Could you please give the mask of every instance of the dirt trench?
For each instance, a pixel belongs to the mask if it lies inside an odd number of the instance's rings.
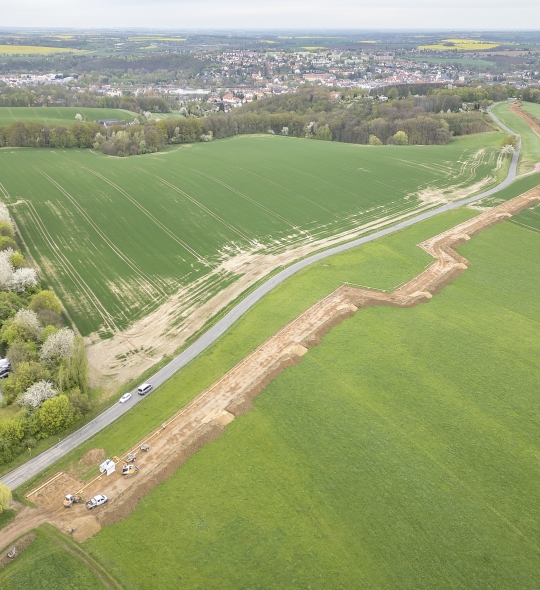
[[[540,185],[533,189],[423,242],[418,245],[436,260],[422,272],[389,294],[345,285],[319,301],[275,334],[157,429],[151,432],[128,452],[137,452],[138,474],[128,478],[121,475],[122,461],[117,462],[117,472],[109,476],[100,475],[85,483],[65,472],[59,472],[48,481],[28,493],[26,497],[37,505],[37,509],[25,508],[10,525],[0,532],[0,548],[42,522],[47,521],[82,542],[102,528],[127,517],[145,495],[171,475],[201,447],[219,437],[234,418],[250,410],[254,399],[273,379],[288,367],[298,364],[308,349],[319,344],[322,338],[332,327],[353,316],[359,308],[380,305],[408,308],[428,301],[467,269],[469,262],[454,249],[487,228],[503,221],[540,201]],[[102,492],[110,498],[108,503],[90,512],[81,503],[68,509],[62,507],[63,496],[68,493],[81,493],[85,499]],[[150,444],[150,451],[146,453],[138,449],[143,442]]]

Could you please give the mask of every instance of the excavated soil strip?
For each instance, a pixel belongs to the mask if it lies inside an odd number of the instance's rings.
[[[408,308],[426,302],[465,270],[470,263],[455,251],[456,248],[483,230],[512,216],[540,201],[540,185],[526,193],[475,217],[418,245],[435,258],[434,262],[415,278],[389,293],[344,285],[318,302],[278,332],[171,418],[168,422],[152,432],[129,451],[138,453],[137,460],[140,472],[133,477],[127,478],[117,473],[110,476],[100,475],[85,483],[63,471],[26,495],[39,506],[40,516],[61,530],[72,534],[75,540],[82,541],[93,535],[103,526],[112,524],[128,516],[144,496],[171,475],[201,447],[219,437],[234,418],[250,410],[254,399],[268,383],[288,367],[298,363],[310,347],[318,345],[322,337],[335,325],[354,314],[359,308],[380,305]],[[80,491],[86,499],[98,493],[105,493],[109,498],[109,503],[89,512],[81,503],[65,510],[62,506],[63,495]],[[5,531],[16,530],[20,534],[36,525],[23,529],[29,515],[20,513],[0,535],[0,547],[6,545]],[[144,441],[151,445],[147,454],[138,449]],[[118,472],[122,465],[119,461]]]

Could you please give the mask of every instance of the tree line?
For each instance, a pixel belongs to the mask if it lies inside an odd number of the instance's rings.
[[[59,433],[85,414],[90,408],[87,374],[88,364],[83,340],[63,324],[61,303],[53,292],[41,288],[36,271],[26,266],[24,255],[17,248],[13,224],[6,206],[0,204],[0,345],[9,364],[2,360],[0,367],[0,372],[3,378],[0,382],[0,407],[13,406],[17,411],[12,418],[0,420],[0,465],[8,463],[26,449],[32,449],[39,440]]]
[[[51,127],[35,122],[30,123],[16,122],[0,128],[0,146],[33,147],[68,147],[93,148],[109,155],[126,156],[155,152],[170,144],[206,141],[250,133],[271,133],[311,139],[362,144],[436,145],[448,142],[452,137],[490,131],[494,128],[484,110],[492,101],[501,99],[510,92],[506,86],[449,89],[445,87],[430,89],[427,95],[411,95],[401,96],[404,88],[392,88],[394,97],[384,101],[364,95],[358,90],[344,91],[336,100],[327,87],[307,86],[298,92],[276,96],[247,104],[228,113],[223,112],[200,117],[190,116],[181,119],[149,120],[135,125],[104,127],[88,122]],[[121,107],[135,97],[111,97]],[[141,107],[152,107],[151,103],[141,103]],[[144,100],[152,101],[157,97],[148,97]]]

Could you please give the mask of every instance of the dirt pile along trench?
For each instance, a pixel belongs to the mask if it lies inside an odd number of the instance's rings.
[[[377,305],[384,305],[407,308],[426,302],[467,268],[469,262],[453,250],[485,229],[510,217],[540,201],[540,186],[520,195],[418,245],[435,258],[434,262],[420,274],[390,293],[386,293],[344,285],[315,304],[279,331],[157,429],[133,447],[130,452],[137,452],[136,464],[140,467],[139,473],[132,477],[121,476],[122,462],[117,463],[117,472],[110,476],[100,475],[86,483],[62,471],[25,496],[38,505],[38,509],[25,508],[10,525],[0,532],[0,548],[16,538],[15,533],[22,534],[45,520],[72,534],[74,539],[82,541],[96,533],[100,528],[127,517],[145,495],[167,478],[194,453],[205,444],[219,437],[234,418],[250,410],[253,400],[271,380],[288,367],[298,363],[310,347],[318,345],[322,337],[335,325],[354,314],[359,308]],[[104,492],[109,498],[109,503],[89,512],[82,503],[65,510],[61,504],[66,493],[81,493],[85,499]],[[150,444],[150,451],[146,453],[138,449],[143,442]]]

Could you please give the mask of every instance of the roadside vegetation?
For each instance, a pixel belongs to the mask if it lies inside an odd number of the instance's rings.
[[[61,303],[52,291],[41,289],[36,271],[28,266],[15,241],[15,230],[6,205],[0,204],[0,340],[5,356],[0,365],[0,466],[8,463],[25,450],[30,453],[38,440],[59,433],[89,410],[86,353],[83,341],[69,328],[63,326]]]
[[[509,104],[502,104],[495,107],[493,111],[496,116],[506,125],[522,138],[522,149],[518,169],[518,173],[527,173],[532,171],[537,163],[540,162],[540,143],[539,138],[524,120],[516,114],[511,112]]]

